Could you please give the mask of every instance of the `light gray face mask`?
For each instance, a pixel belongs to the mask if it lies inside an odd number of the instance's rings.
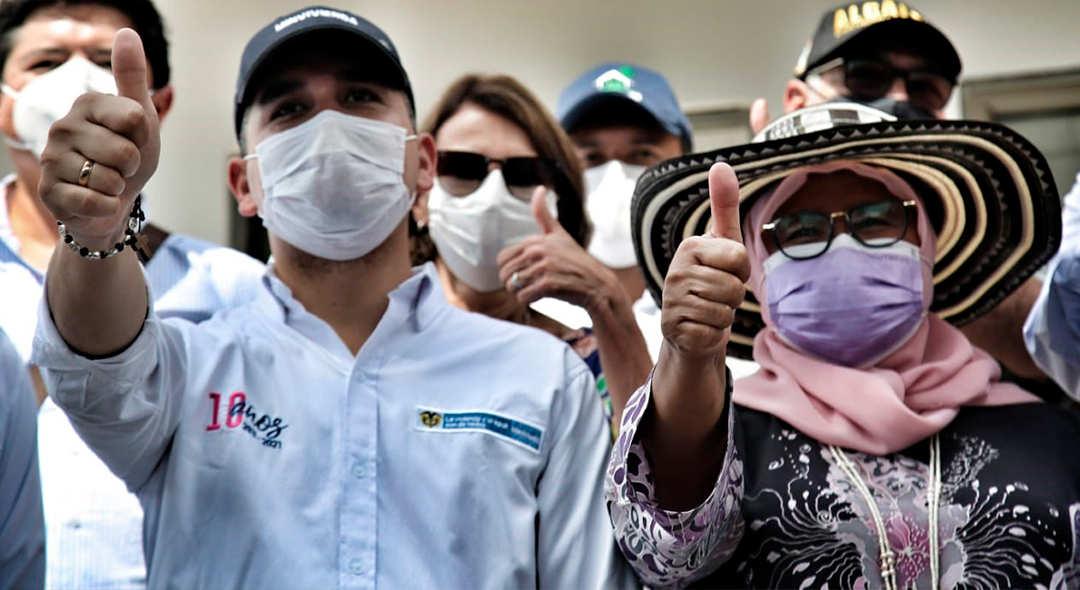
[[[610,268],[621,269],[637,266],[631,230],[631,204],[637,181],[646,167],[626,164],[616,159],[605,164],[585,170],[585,178],[587,190],[586,208],[594,229],[587,251],[601,263]]]
[[[14,99],[13,125],[19,139],[5,138],[8,144],[14,148],[30,152],[39,158],[46,146],[49,130],[56,121],[67,115],[76,99],[87,92],[95,92],[115,95],[117,91],[112,72],[81,57],[72,57],[58,67],[35,78],[18,91],[5,84],[0,84],[0,91]]]
[[[429,234],[437,249],[440,257],[456,278],[478,292],[494,292],[504,287],[500,279],[497,258],[500,251],[542,231],[532,213],[530,203],[520,200],[508,191],[500,169],[491,171],[476,191],[464,196],[454,196],[446,192],[437,180],[429,195]],[[546,197],[549,210],[555,217],[557,196],[549,189]]]
[[[254,154],[246,156],[245,160],[257,160],[265,198],[259,212],[267,231],[301,250],[324,259],[343,261],[363,257],[385,241],[409,211],[414,199],[403,180],[406,142],[416,138],[400,126],[330,110],[324,110],[298,126],[272,135],[259,143]]]

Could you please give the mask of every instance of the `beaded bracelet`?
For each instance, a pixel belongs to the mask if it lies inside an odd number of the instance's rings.
[[[144,263],[148,261],[150,257],[145,237],[141,232],[142,224],[145,220],[145,216],[141,208],[141,196],[137,196],[134,201],[132,209],[127,221],[127,226],[124,231],[124,238],[109,249],[99,251],[90,249],[77,243],[71,235],[67,233],[66,225],[62,221],[57,221],[59,235],[68,248],[85,258],[93,260],[104,260],[121,252],[128,246],[135,250]]]

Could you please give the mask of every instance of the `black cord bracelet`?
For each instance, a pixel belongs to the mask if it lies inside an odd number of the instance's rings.
[[[133,248],[145,262],[150,258],[140,243],[142,224],[145,220],[145,215],[141,208],[141,195],[135,198],[132,209],[129,215],[122,240],[106,250],[92,250],[77,243],[67,231],[66,225],[62,221],[57,221],[59,235],[68,248],[85,258],[93,260],[104,260],[121,252],[127,247]]]

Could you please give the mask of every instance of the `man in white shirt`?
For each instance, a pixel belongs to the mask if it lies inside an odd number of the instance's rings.
[[[56,221],[37,195],[37,184],[42,172],[40,158],[51,123],[67,113],[76,97],[88,91],[116,93],[110,69],[112,39],[121,27],[132,27],[143,36],[152,100],[160,119],[170,112],[174,96],[163,21],[150,0],[9,0],[0,4],[0,62],[3,66],[0,126],[15,173],[0,181],[0,287],[5,305],[0,306],[0,327],[8,333],[24,363],[29,359],[43,287],[45,267],[58,241]],[[142,538],[143,517],[139,502],[76,435],[67,417],[50,401],[44,400],[37,418],[48,547],[47,586],[57,590],[91,588],[135,588],[145,586]],[[264,265],[240,252],[147,225],[151,258],[146,264],[147,281],[161,317],[180,317],[196,322],[208,319],[213,313],[251,300],[259,287]]]
[[[410,84],[390,39],[371,23],[345,11],[314,7],[284,16],[257,33],[245,48],[237,90],[236,129],[246,155],[229,163],[229,183],[244,215],[261,214],[269,232],[274,262],[253,302],[199,324],[157,318],[136,258],[138,192],[153,172],[159,151],[158,122],[145,83],[145,67],[137,34],[122,30],[116,37],[112,62],[120,96],[84,96],[56,126],[46,153],[41,192],[47,206],[66,227],[50,266],[34,352],[54,396],[82,436],[139,497],[146,512],[147,558],[150,587],[620,587],[635,584],[617,555],[601,495],[608,445],[590,371],[567,346],[540,332],[453,309],[447,304],[431,266],[409,270],[406,216],[413,195],[431,188],[436,154],[431,135],[415,136]]]

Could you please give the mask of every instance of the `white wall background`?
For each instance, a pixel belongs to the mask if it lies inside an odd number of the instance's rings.
[[[441,91],[457,76],[468,71],[505,72],[517,76],[552,108],[562,87],[587,68],[607,59],[626,60],[659,70],[668,77],[685,106],[713,103],[747,103],[760,95],[769,98],[776,115],[782,90],[797,56],[822,12],[836,3],[832,0],[417,0],[382,1],[337,0],[333,5],[364,15],[388,32],[398,47],[413,82],[421,119]],[[275,17],[306,5],[303,0],[157,0],[169,32],[177,102],[164,127],[164,148],[159,171],[149,187],[151,217],[169,229],[226,244],[228,211],[233,205],[226,188],[224,161],[236,149],[232,129],[232,97],[242,46],[253,33]],[[914,5],[953,40],[964,61],[964,77],[980,77],[1063,68],[1080,68],[1080,0],[920,0]]]

